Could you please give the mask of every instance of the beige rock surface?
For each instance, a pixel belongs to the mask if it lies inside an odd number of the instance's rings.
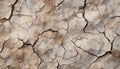
[[[120,0],[0,0],[0,69],[120,69]]]

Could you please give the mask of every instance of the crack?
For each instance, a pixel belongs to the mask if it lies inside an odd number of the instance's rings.
[[[42,33],[38,34],[37,38],[33,44],[32,45],[33,52],[37,55],[40,60],[41,60],[41,59],[38,52],[36,51],[34,47],[37,43],[39,40],[39,35],[45,34],[44,33],[49,31],[53,32],[57,32],[58,34],[58,31],[50,29],[47,30],[43,31]],[[42,62],[42,60],[38,65],[38,67],[39,67]],[[38,68],[37,68],[37,69],[38,69]]]
[[[38,56],[39,60],[41,60],[41,59],[38,52],[35,50],[34,46],[32,46],[33,52]],[[39,67],[42,62],[41,61],[39,62],[38,67]],[[37,40],[34,42],[37,43]],[[37,68],[37,69],[38,69],[39,68]]]
[[[82,15],[84,19],[86,22],[86,24],[84,28],[83,29],[83,30],[86,34],[86,31],[85,30],[88,25],[89,22],[88,21],[86,17],[85,18],[85,14],[86,2],[88,0],[84,0],[83,12]]]
[[[63,40],[61,43],[61,45],[65,51],[64,50],[63,58],[64,58],[66,50],[63,44]]]
[[[23,42],[23,45],[17,49],[19,49],[23,48],[27,45],[28,46],[29,45],[33,45],[29,43],[28,44],[26,40],[26,42],[22,41],[24,40],[19,38],[17,39]]]
[[[42,32],[43,33],[38,34],[38,36],[44,34],[44,33],[49,31],[58,33],[58,31],[52,29],[48,29]]]
[[[0,18],[0,22],[3,23],[7,21],[9,19],[3,18],[1,20]]]
[[[97,57],[99,58],[104,56],[108,54],[108,53],[111,54],[113,53],[111,52],[113,48],[113,43],[115,39],[115,37],[111,42],[110,40],[106,35],[105,33],[106,29],[106,27],[104,32],[98,32],[100,33],[104,35],[104,36],[110,44],[111,47],[109,51],[107,51],[102,55]]]
[[[57,63],[57,67],[56,65],[57,69],[58,69],[60,65],[57,59],[55,59]]]
[[[92,65],[93,64],[99,59],[97,58],[91,63],[90,64],[87,69],[91,69],[90,68]]]
[[[113,44],[115,40],[115,37],[111,43],[111,52],[113,49]]]
[[[120,17],[120,16],[113,16],[111,17],[109,18],[115,18]]]
[[[75,56],[71,57],[72,58],[73,58],[79,55],[78,50],[77,52],[76,46],[73,46],[73,47],[77,53]],[[72,39],[71,42],[73,43]]]
[[[1,48],[0,53],[2,52],[4,48],[6,43],[9,39],[7,40],[5,40],[2,46],[2,50]]]
[[[106,52],[102,55],[98,56],[96,57],[99,58],[106,56],[108,54],[112,54],[111,50]]]
[[[11,12],[9,18],[4,18],[0,19],[0,22],[5,23],[3,22],[9,21],[12,17],[14,10],[14,8],[15,4],[19,1],[17,0],[12,4],[11,5]]]
[[[12,7],[11,13],[8,19],[9,21],[11,19],[13,14],[15,5],[18,1],[19,0],[17,0],[12,4],[11,5],[11,9]]]
[[[8,41],[4,41],[3,45],[2,46],[2,50],[1,48],[0,53],[2,52],[5,46],[5,43]]]
[[[108,54],[112,54],[112,52],[110,51],[106,51],[108,52],[104,52],[106,53],[100,56],[97,56],[96,60],[93,61],[88,67],[88,69],[90,69],[90,68],[92,65],[93,64],[100,58],[101,58],[107,55]]]
[[[23,39],[19,39],[18,37],[18,39],[23,42],[23,45],[18,49],[23,48],[27,45],[31,45],[34,53],[37,55],[40,60],[42,59],[40,57],[39,54],[35,49],[34,46],[36,45],[39,40],[39,35],[45,34],[44,33],[49,31],[53,32],[57,32],[58,34],[58,31],[50,29],[49,29],[47,30],[46,30],[41,33],[37,35],[37,39],[35,40],[33,44],[27,43],[27,41],[25,42],[24,43]],[[42,62],[43,61],[40,61],[38,65],[38,68]]]
[[[62,20],[66,22],[74,18],[75,17],[77,17],[76,13],[74,13],[72,14],[68,17]]]
[[[59,3],[58,3],[57,7],[60,7],[58,6],[62,5],[65,0],[63,0]]]
[[[76,43],[71,40],[74,45],[78,48],[79,48],[85,52],[93,56],[98,57],[98,56],[94,54],[89,52],[90,51],[87,51],[80,47],[75,44]]]
[[[37,37],[37,38],[33,44],[32,47],[34,53],[38,56],[39,60],[41,60],[40,55],[39,57],[39,53],[35,50],[34,46],[35,46],[39,39],[39,37]],[[38,67],[40,66],[41,62],[42,61],[40,61],[38,65]],[[38,34],[38,36],[39,36],[39,35]],[[38,69],[39,68],[37,68],[37,69]]]
[[[109,43],[111,43],[110,39],[106,36],[105,32],[102,32],[102,33]]]
[[[39,12],[42,12],[45,6],[44,5],[37,11],[35,11],[35,14]],[[36,15],[35,16],[36,18]]]
[[[111,45],[110,51],[106,51],[103,55],[98,56],[85,50],[80,47],[79,47],[75,44],[76,43],[72,41],[75,45],[75,46],[79,48],[85,52],[87,52],[87,53],[96,57],[97,57],[97,59],[91,63],[88,67],[88,69],[90,68],[92,64],[96,62],[98,59],[103,57],[107,55],[108,54],[112,54],[113,46],[113,45],[115,38],[114,38],[112,42],[111,42],[107,36],[106,37],[105,32],[101,33],[104,34],[104,36],[108,41]],[[98,32],[100,33],[102,32]]]
[[[108,54],[112,54],[113,46],[114,41],[116,39],[113,39],[113,41],[111,43],[111,50],[104,53],[103,55],[97,56],[97,59],[91,63],[88,67],[88,69],[92,66],[92,64],[96,62],[98,59],[103,57],[107,55]]]
[[[78,56],[79,54],[76,48],[76,46],[74,47],[73,45],[73,47],[77,53],[76,55],[71,58],[73,58]],[[71,41],[72,43],[72,40]]]
[[[120,36],[120,34],[119,34],[116,32],[114,33],[118,36]]]
[[[94,55],[96,54],[90,53],[90,52],[85,50],[80,47],[77,46],[73,40],[71,40],[74,45],[78,48],[79,48],[83,51],[91,55],[96,57],[96,59],[91,63],[90,64],[88,67],[88,69],[90,68],[93,63],[94,63],[100,58],[108,54],[108,53],[112,53],[113,52],[109,51],[104,54],[100,56]],[[77,39],[76,38],[76,40],[77,40]]]
[[[98,32],[100,33],[104,35],[104,36],[110,44],[111,46],[110,50],[105,52],[103,55],[97,56],[99,58],[103,57],[108,54],[112,54],[113,46],[113,45],[115,38],[111,41],[110,40],[106,35],[105,33],[106,29],[106,27],[104,32]]]
[[[66,49],[63,44],[64,39],[61,43],[61,45],[65,51],[63,55],[63,59],[66,58],[64,57],[66,52]],[[73,45],[73,47],[77,53],[75,56],[70,57],[70,58],[74,58],[75,57],[79,55],[77,54],[79,54],[77,50]],[[72,40],[71,39],[71,41],[72,41]]]
[[[79,48],[85,52],[87,52],[87,53],[96,57],[99,58],[103,57],[109,53],[110,54],[112,54],[113,45],[114,39],[111,43],[110,41],[111,46],[110,51],[106,51],[103,55],[97,56],[96,54],[90,53],[90,52],[85,50],[79,46],[78,47],[75,43],[75,41],[71,40],[74,45]]]
[[[28,45],[32,46],[33,53],[35,53],[39,59],[40,61],[38,65],[38,66],[39,68],[39,66],[41,63],[42,62],[40,56],[39,55],[35,50],[33,46],[37,43],[38,39],[34,42],[34,44],[27,43],[27,42],[28,41],[24,42],[23,39],[18,38],[19,40],[23,42],[23,45],[17,49],[25,48],[23,47],[28,46],[30,46]],[[37,68],[37,69],[38,69],[38,68]]]

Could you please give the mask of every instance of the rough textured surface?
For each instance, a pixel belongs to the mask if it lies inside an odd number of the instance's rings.
[[[120,0],[0,0],[0,69],[120,69]]]

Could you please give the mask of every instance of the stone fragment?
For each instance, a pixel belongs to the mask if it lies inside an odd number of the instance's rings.
[[[0,10],[1,8],[0,12],[1,14],[0,15],[0,19],[5,19],[3,18],[9,19],[10,16],[11,18],[12,8],[12,7],[15,2],[15,0],[8,0],[10,1],[6,0],[1,0],[0,3]]]
[[[108,41],[104,36],[103,34],[89,34],[85,35],[84,33],[84,36],[77,40],[76,40],[75,44],[79,47],[86,51],[87,51],[95,55],[99,56],[104,54],[108,51],[110,51],[111,47],[111,45]]]

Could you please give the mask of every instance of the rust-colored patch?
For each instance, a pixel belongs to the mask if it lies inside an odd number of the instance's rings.
[[[44,10],[48,13],[53,9],[54,5],[54,0],[44,0],[45,5]]]
[[[116,50],[112,50],[112,54],[115,58],[116,57],[120,58],[120,51]]]
[[[16,61],[18,62],[22,62],[24,59],[24,53],[22,49],[20,49],[15,52],[13,53],[15,54],[13,54]]]
[[[120,51],[116,50],[112,50],[111,53],[112,51],[112,57],[110,59],[111,61],[116,62],[120,61]]]
[[[63,39],[62,35],[58,34],[60,33],[55,33],[55,35],[53,39],[55,42],[56,43],[61,43],[61,42]]]
[[[4,18],[2,19],[0,19],[0,22],[3,23],[7,21],[9,19]]]

